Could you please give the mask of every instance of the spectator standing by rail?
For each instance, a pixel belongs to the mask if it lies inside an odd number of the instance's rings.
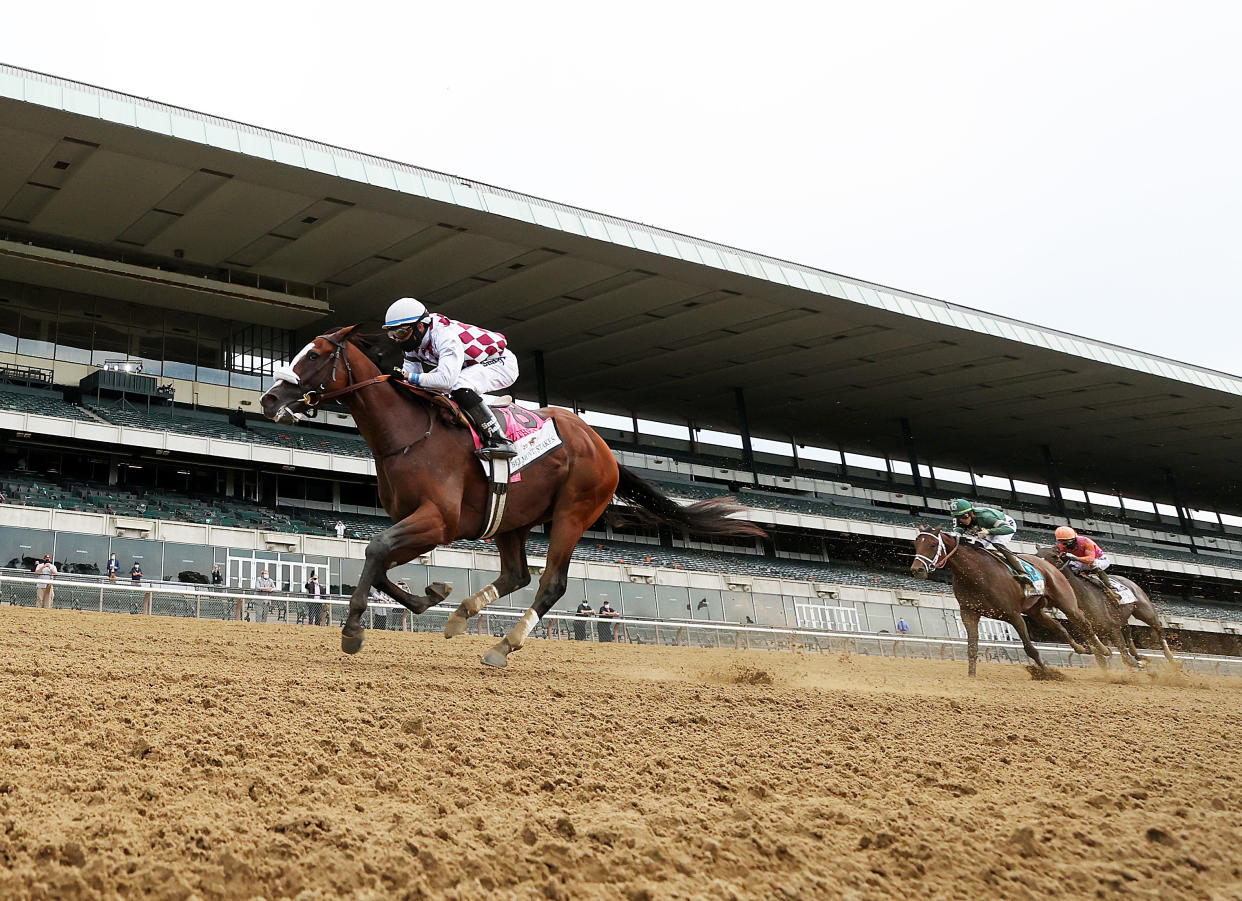
[[[613,608],[608,600],[604,600],[598,613],[597,632],[599,642],[612,642],[614,638],[614,625],[612,621],[621,615]]]
[[[131,580],[134,585],[138,585],[141,581],[143,577],[143,571],[140,561],[136,560],[131,567],[130,576]]]
[[[337,521],[334,528],[337,539],[343,539],[345,536],[346,527],[342,521]]]
[[[325,593],[316,573],[312,573],[305,585],[305,590],[312,600],[307,603],[307,621],[309,625],[322,625],[322,614],[323,604],[320,599]]]
[[[220,571],[218,564],[214,564],[212,570],[210,577],[211,584],[215,590],[220,590],[223,584],[223,577]]]
[[[271,603],[270,594],[276,591],[276,583],[269,575],[269,571],[264,568],[259,578],[254,581],[254,588],[263,593],[254,599],[254,622],[267,623],[268,608]]]
[[[117,582],[120,567],[117,555],[114,551],[109,557],[106,566],[106,572],[111,582]]]
[[[587,618],[592,617],[594,612],[587,599],[583,599],[576,611],[576,616],[574,624],[574,636],[577,641],[587,641]]]
[[[42,560],[34,569],[35,574],[45,578],[36,585],[36,604],[37,608],[51,609],[53,607],[54,589],[51,579],[57,575],[58,571],[49,554],[45,554]]]

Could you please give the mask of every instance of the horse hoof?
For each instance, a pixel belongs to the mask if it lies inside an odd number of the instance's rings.
[[[342,651],[347,654],[356,654],[361,650],[364,640],[364,633],[360,632],[356,635],[343,634],[341,642]]]
[[[446,639],[450,639],[466,633],[469,626],[469,619],[460,609],[449,617],[444,628],[444,635]]]
[[[489,650],[482,658],[482,663],[487,666],[501,668],[507,666],[507,657],[511,649],[505,640],[501,642]]]
[[[425,587],[426,595],[433,599],[433,606],[444,601],[452,593],[453,587],[442,582],[435,582]]]

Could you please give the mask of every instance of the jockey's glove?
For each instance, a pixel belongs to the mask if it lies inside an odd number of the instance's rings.
[[[980,528],[976,531],[976,535],[981,538],[987,537],[991,532],[986,528]]]

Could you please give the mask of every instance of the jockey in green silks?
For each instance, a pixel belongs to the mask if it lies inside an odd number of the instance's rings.
[[[948,510],[958,528],[965,534],[981,542],[985,547],[998,553],[1009,567],[1022,588],[1026,596],[1033,596],[1037,594],[1034,584],[1017,557],[1007,546],[1016,533],[1016,523],[1012,517],[1000,510],[974,505],[967,499],[959,498],[951,501]]]

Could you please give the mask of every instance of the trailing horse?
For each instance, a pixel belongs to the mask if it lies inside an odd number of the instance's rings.
[[[1114,600],[1097,581],[1069,570],[1068,566],[1061,565],[1054,549],[1041,550],[1040,556],[1059,567],[1066,577],[1082,610],[1096,635],[1103,641],[1111,641],[1120,651],[1123,661],[1132,666],[1141,666],[1142,662],[1128,624],[1132,616],[1150,627],[1157,636],[1166,659],[1171,663],[1176,664],[1157,611],[1149,596],[1134,581],[1110,571],[1109,576],[1112,582],[1125,588],[1121,604]]]
[[[342,650],[355,654],[363,645],[362,618],[371,586],[376,587],[418,615],[442,600],[451,589],[436,582],[422,595],[412,595],[389,580],[387,570],[460,538],[478,538],[486,528],[492,488],[474,451],[473,436],[442,398],[394,384],[359,345],[352,325],[317,337],[303,349],[262,398],[264,414],[277,422],[294,422],[326,400],[340,398],[349,409],[376,462],[380,501],[395,524],[371,540],[343,628]],[[602,515],[615,495],[669,527],[703,535],[766,535],[757,525],[729,517],[742,508],[723,500],[706,500],[683,508],[617,462],[606,442],[578,416],[561,408],[545,408],[538,415],[553,422],[562,444],[520,470],[520,480],[510,483],[505,511],[494,534],[502,571],[493,583],[463,600],[445,626],[446,638],[464,633],[471,617],[490,604],[530,583],[525,543],[533,526],[550,523],[546,565],[532,606],[482,661],[490,666],[504,666],[510,653],[521,648],[535,625],[565,593],[571,554],[585,530]]]
[[[921,526],[914,541],[915,557],[910,571],[916,578],[926,578],[935,570],[947,567],[952,574],[952,584],[968,639],[968,671],[970,676],[976,676],[979,619],[984,616],[1005,621],[1018,633],[1026,653],[1046,676],[1048,671],[1030,637],[1023,615],[1062,638],[1077,653],[1084,654],[1088,652],[1047,610],[1049,604],[1062,612],[1077,635],[1087,641],[1101,666],[1110,652],[1096,638],[1078,605],[1066,577],[1048,561],[1027,555],[1017,555],[1033,566],[1044,578],[1044,593],[1039,596],[1027,598],[1007,566],[984,548],[938,528]]]

